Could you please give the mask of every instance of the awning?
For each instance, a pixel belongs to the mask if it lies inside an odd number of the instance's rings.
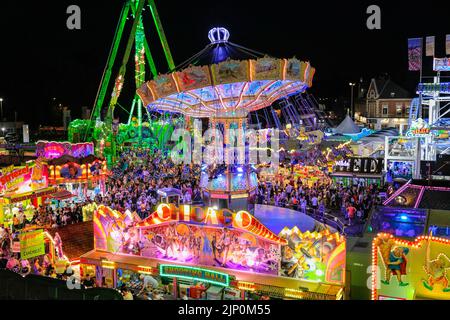
[[[73,194],[66,190],[62,190],[53,194],[50,198],[52,199],[59,200],[63,200],[75,197],[77,196]]]

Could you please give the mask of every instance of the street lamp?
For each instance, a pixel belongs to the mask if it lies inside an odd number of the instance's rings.
[[[0,121],[3,121],[3,98],[0,98],[0,107],[1,111],[0,112],[1,112],[1,116]]]
[[[355,85],[357,84],[350,82],[349,85],[351,89],[351,104],[350,108],[351,112],[351,117],[353,120],[354,110],[354,100],[353,102],[354,98],[354,94],[353,90]]]

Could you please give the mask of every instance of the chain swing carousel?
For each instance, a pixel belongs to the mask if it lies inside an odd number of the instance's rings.
[[[303,92],[311,86],[315,70],[309,63],[295,59],[281,59],[262,54],[229,41],[230,33],[224,28],[214,28],[208,34],[211,44],[176,68],[172,73],[160,75],[139,88],[137,92],[146,107],[152,111],[163,111],[183,114],[187,118],[209,118],[209,128],[219,130],[224,138],[223,145],[225,150],[234,147],[234,141],[229,141],[230,131],[235,128],[241,133],[238,138],[241,142],[245,141],[245,133],[248,129],[248,113],[266,108],[279,99]],[[207,205],[234,210],[246,210],[253,211],[255,193],[257,185],[257,176],[254,168],[248,160],[248,145],[245,149],[246,161],[231,162],[228,153],[220,156],[218,161],[203,161],[201,185]]]

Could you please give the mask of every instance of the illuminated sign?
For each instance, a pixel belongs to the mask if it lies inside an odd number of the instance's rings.
[[[1,171],[3,176],[8,174],[14,171],[15,167],[14,165],[11,165],[7,167],[2,169]]]
[[[427,122],[422,119],[423,118],[418,118],[418,119],[412,122],[410,128],[407,133],[406,135],[408,136],[419,137],[424,137],[429,135],[430,133],[430,128]]]
[[[48,196],[53,194],[57,192],[59,188],[55,187],[50,188],[46,189],[40,191],[32,192],[27,193],[27,194],[16,197],[11,197],[9,201],[9,203],[15,203],[20,202],[31,199]]]
[[[25,168],[23,168],[16,170],[11,173],[4,176],[0,177],[0,185],[4,185],[14,180],[23,175],[27,174],[29,169],[27,165]]]
[[[431,94],[439,92],[444,93],[450,93],[450,82],[441,83],[443,82],[439,83],[420,83],[418,86],[418,93],[429,93]]]
[[[64,155],[69,155],[77,158],[84,157],[94,154],[94,147],[93,143],[82,143],[74,144],[67,142],[58,142],[38,141],[36,144],[36,155],[38,158],[41,157],[48,159],[53,159],[58,158]]]
[[[336,162],[335,165],[341,167],[349,167],[350,165],[349,161],[341,160],[340,160]]]
[[[229,286],[230,278],[228,274],[218,272],[211,270],[192,267],[187,266],[171,265],[160,265],[160,276],[169,277],[207,282],[213,284],[226,287]]]
[[[334,168],[334,172],[342,172],[363,173],[367,173],[378,174],[382,173],[384,165],[384,158],[358,158],[352,157],[345,161],[343,160],[336,162]]]
[[[450,71],[450,60],[447,58],[434,58],[433,69],[435,71]]]

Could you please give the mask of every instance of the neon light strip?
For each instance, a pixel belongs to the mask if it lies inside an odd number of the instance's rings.
[[[425,191],[425,187],[421,187],[420,193],[419,194],[417,198],[415,203],[414,208],[418,208],[419,205],[422,199],[423,195]]]
[[[241,94],[240,94],[238,103],[236,104],[234,108],[235,110],[238,109],[238,108],[242,101],[244,93],[245,93],[249,85],[249,82],[246,82],[241,91]]]
[[[226,113],[228,111],[223,101],[223,99],[217,87],[215,85],[214,88],[216,92],[216,93],[218,96],[223,109],[225,110]]]
[[[446,187],[438,187],[426,186],[424,187],[428,190],[437,191],[450,191],[450,188]]]
[[[207,109],[211,111],[216,111],[215,109],[210,107],[205,104],[204,100],[197,95],[193,93],[190,91],[186,92],[185,93],[185,94],[190,96],[194,98],[195,100],[196,98],[198,102],[199,101],[201,105],[202,105]],[[182,103],[184,103],[183,101]],[[192,107],[191,108],[192,110]]]
[[[407,188],[410,184],[412,180],[409,180],[407,183],[398,190],[396,191],[398,192],[394,192],[394,194],[384,202],[383,203],[384,207],[385,206],[397,196]]]

